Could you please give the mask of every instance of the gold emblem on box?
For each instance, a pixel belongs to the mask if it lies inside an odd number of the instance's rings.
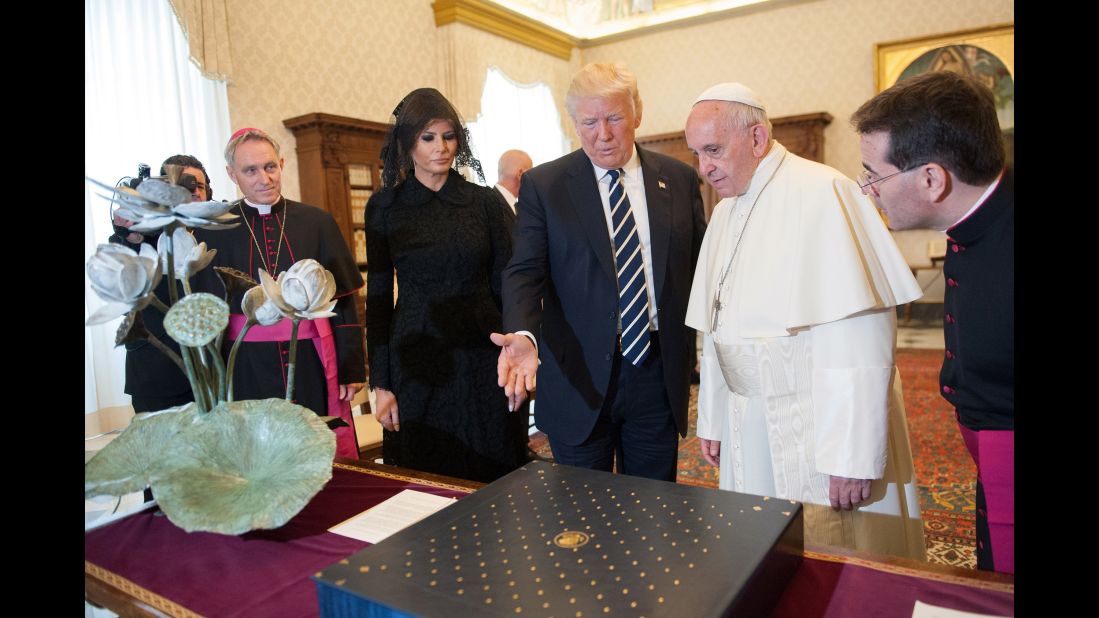
[[[554,544],[561,548],[570,549],[576,549],[586,544],[589,540],[589,535],[583,532],[577,531],[565,531],[556,535],[553,540]]]

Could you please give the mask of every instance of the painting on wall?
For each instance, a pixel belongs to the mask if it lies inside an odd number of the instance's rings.
[[[1000,125],[1013,145],[1014,119],[1014,25],[1005,25],[881,44],[876,45],[876,87],[879,92],[908,77],[930,71],[949,70],[972,75],[990,87],[995,95]]]
[[[878,44],[875,71],[877,91],[884,90],[901,80],[933,70],[952,70],[976,77],[990,88],[996,99],[996,109],[1008,154],[1008,165],[1014,168],[1015,117],[1015,25],[986,26],[982,29],[913,38],[909,40]]]

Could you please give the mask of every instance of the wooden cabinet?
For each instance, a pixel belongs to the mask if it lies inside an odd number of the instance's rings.
[[[365,205],[370,196],[381,187],[381,163],[380,152],[390,125],[381,123],[322,113],[311,113],[282,121],[295,136],[301,196],[301,202],[325,209],[332,214],[356,260],[365,281],[367,264],[364,218]],[[365,300],[365,285],[355,301],[360,320],[365,325]]]
[[[312,113],[285,120],[283,124],[295,134],[298,159],[301,201],[324,209],[331,213],[339,227],[360,268],[365,273],[367,259],[363,216],[367,199],[381,186],[381,168],[380,153],[389,125],[381,123],[322,113]]]
[[[810,160],[824,163],[824,129],[834,118],[826,112],[814,113],[776,118],[771,119],[774,139],[781,143],[791,152]],[[683,131],[637,138],[637,143],[646,148],[680,160],[697,169],[697,159],[687,146]],[[699,178],[707,222],[715,205],[721,199],[713,188]]]
[[[365,267],[366,260],[365,251],[356,251],[355,232],[363,230],[363,213],[366,201],[373,191],[380,189],[380,153],[389,125],[381,123],[322,113],[311,113],[282,121],[295,136],[298,160],[301,201],[328,210],[334,217],[361,266]]]

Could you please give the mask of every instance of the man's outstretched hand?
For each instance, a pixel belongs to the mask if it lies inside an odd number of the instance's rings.
[[[489,336],[493,343],[501,347],[498,363],[498,385],[503,387],[509,403],[509,410],[513,411],[519,408],[536,386],[536,377],[538,366],[537,351],[530,339],[524,335],[512,333],[505,334],[493,333]]]

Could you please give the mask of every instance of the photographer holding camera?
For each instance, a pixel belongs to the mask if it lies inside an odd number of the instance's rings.
[[[178,368],[169,357],[158,350],[147,340],[141,339],[126,343],[125,392],[131,396],[134,409],[137,413],[155,411],[185,404],[194,399],[186,374]],[[178,154],[167,158],[161,166],[160,176],[166,175],[166,165],[181,165],[184,169],[179,184],[191,190],[193,201],[207,201],[213,198],[209,178],[202,163],[194,156]],[[160,232],[145,234],[128,231],[133,223],[114,214],[113,219],[115,233],[109,240],[138,251],[143,242],[156,248]],[[160,309],[150,306],[141,311],[142,321],[150,336],[156,337],[176,353],[180,353],[179,345],[166,334],[163,325],[164,315]],[[163,300],[167,300],[170,277],[163,277],[154,293]],[[148,166],[141,165],[138,177],[130,183],[131,188],[136,187],[148,174]]]

